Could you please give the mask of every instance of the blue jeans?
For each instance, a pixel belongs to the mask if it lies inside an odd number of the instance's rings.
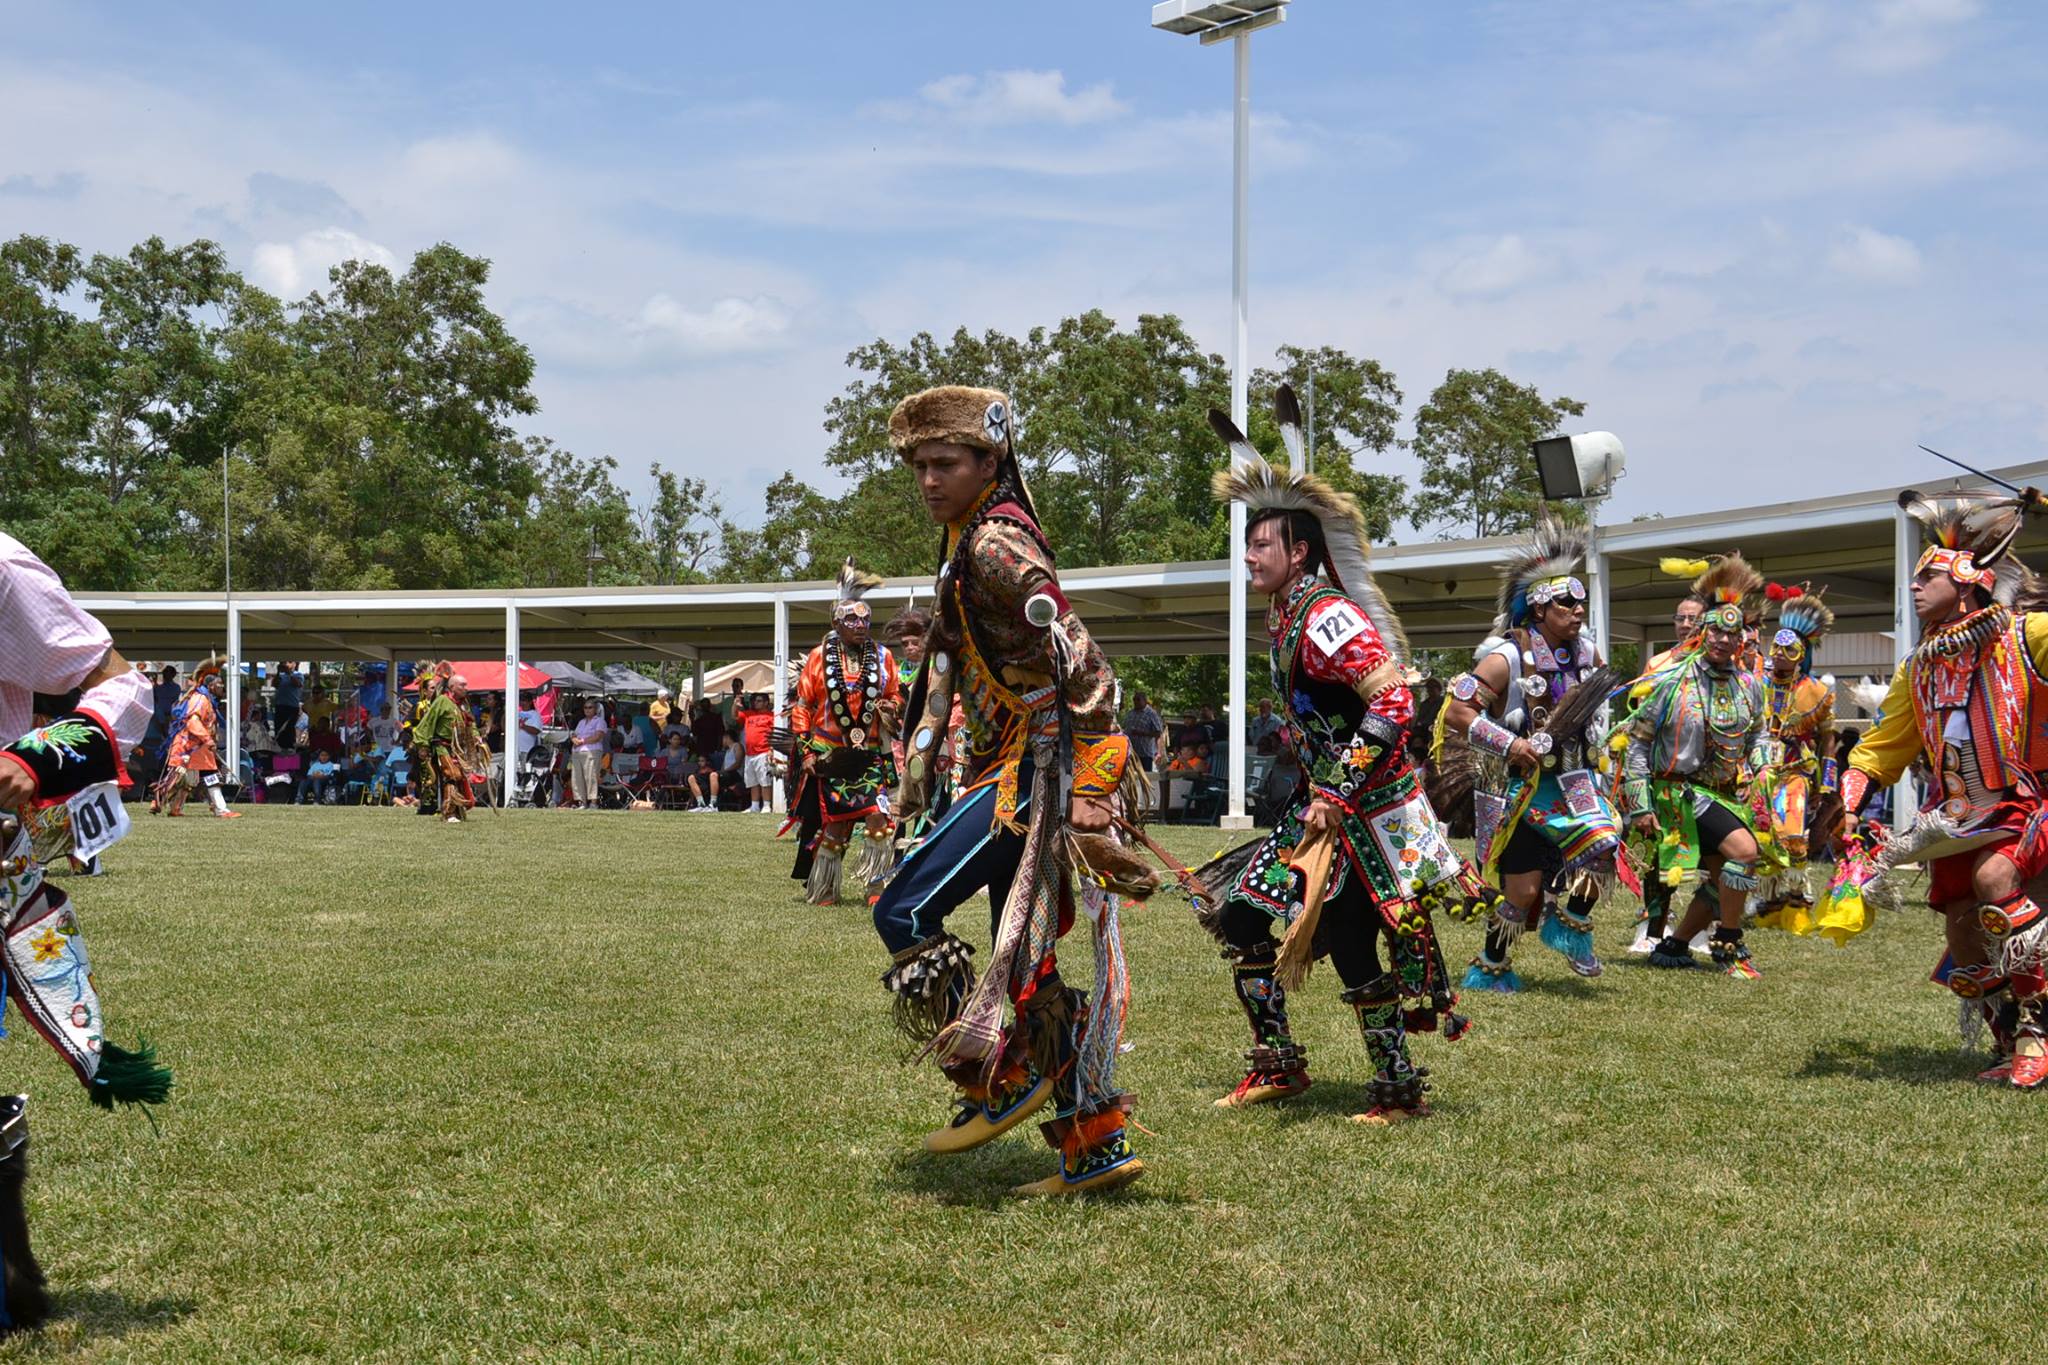
[[[949,913],[986,885],[991,898],[991,945],[1024,850],[1024,836],[995,825],[996,784],[990,783],[956,800],[932,831],[900,865],[872,911],[875,927],[889,953],[896,954],[943,931]],[[1028,793],[1032,773],[1028,763],[1020,775],[1019,791]],[[1018,818],[1029,822],[1029,795],[1021,799]]]

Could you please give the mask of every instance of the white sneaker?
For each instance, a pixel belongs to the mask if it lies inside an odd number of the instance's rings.
[[[1628,946],[1627,951],[1634,955],[1646,955],[1653,951],[1657,941],[1649,936],[1646,923],[1639,923],[1633,940]]]

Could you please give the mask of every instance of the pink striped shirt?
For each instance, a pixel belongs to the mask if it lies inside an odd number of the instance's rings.
[[[34,693],[63,694],[78,686],[104,659],[113,642],[103,624],[77,606],[56,574],[19,541],[0,532],[0,742],[10,742],[32,727]],[[100,683],[83,696],[79,705],[107,721],[123,753],[140,743],[153,710],[147,677],[131,669],[125,675]]]

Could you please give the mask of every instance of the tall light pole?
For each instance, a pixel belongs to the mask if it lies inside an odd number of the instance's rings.
[[[1250,36],[1255,30],[1285,21],[1287,0],[1233,0],[1228,4],[1203,0],[1163,0],[1152,7],[1152,26],[1169,32],[1197,35],[1204,46],[1229,39],[1234,43],[1233,324],[1231,363],[1231,415],[1240,430],[1248,430],[1249,337],[1248,332],[1248,187],[1250,144]],[[1230,505],[1229,594],[1229,788],[1227,812],[1220,822],[1224,829],[1247,829],[1253,823],[1245,810],[1246,780],[1246,651],[1247,577],[1245,565],[1246,509],[1235,501]]]

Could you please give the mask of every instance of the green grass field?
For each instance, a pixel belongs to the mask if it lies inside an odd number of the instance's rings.
[[[2048,1200],[2044,1100],[1972,1084],[1947,995],[1925,982],[1939,936],[1923,911],[1893,915],[1849,949],[1754,932],[1763,982],[1654,974],[1618,951],[1633,914],[1610,904],[1598,932],[1611,970],[1586,984],[1531,939],[1517,955],[1527,994],[1466,999],[1478,1027],[1461,1044],[1422,1039],[1439,1117],[1391,1132],[1350,1125],[1366,1063],[1333,975],[1320,969],[1295,1004],[1318,1084],[1291,1105],[1228,1113],[1209,1104],[1235,1081],[1244,1029],[1215,949],[1171,896],[1127,916],[1134,998],[1125,1080],[1139,1095],[1147,1178],[1099,1202],[1019,1203],[1004,1191],[1051,1169],[1051,1155],[1029,1128],[965,1157],[926,1159],[918,1138],[946,1115],[946,1088],[930,1066],[901,1067],[877,979],[884,962],[863,908],[804,906],[768,816],[479,814],[461,829],[394,811],[258,808],[242,821],[141,821],[104,878],[71,882],[116,1038],[149,1033],[179,1076],[157,1137],[139,1115],[95,1112],[51,1051],[14,1021],[4,1084],[34,1093],[31,1216],[60,1317],[0,1357],[170,1360],[556,1358],[883,1360],[2002,1360],[2033,1355],[2041,1326],[2038,1214]],[[1191,860],[1216,850],[1216,832],[1175,831],[1166,840]],[[1460,962],[1476,948],[1477,929],[1449,925],[1446,949]],[[987,920],[978,901],[955,926],[979,945]]]

